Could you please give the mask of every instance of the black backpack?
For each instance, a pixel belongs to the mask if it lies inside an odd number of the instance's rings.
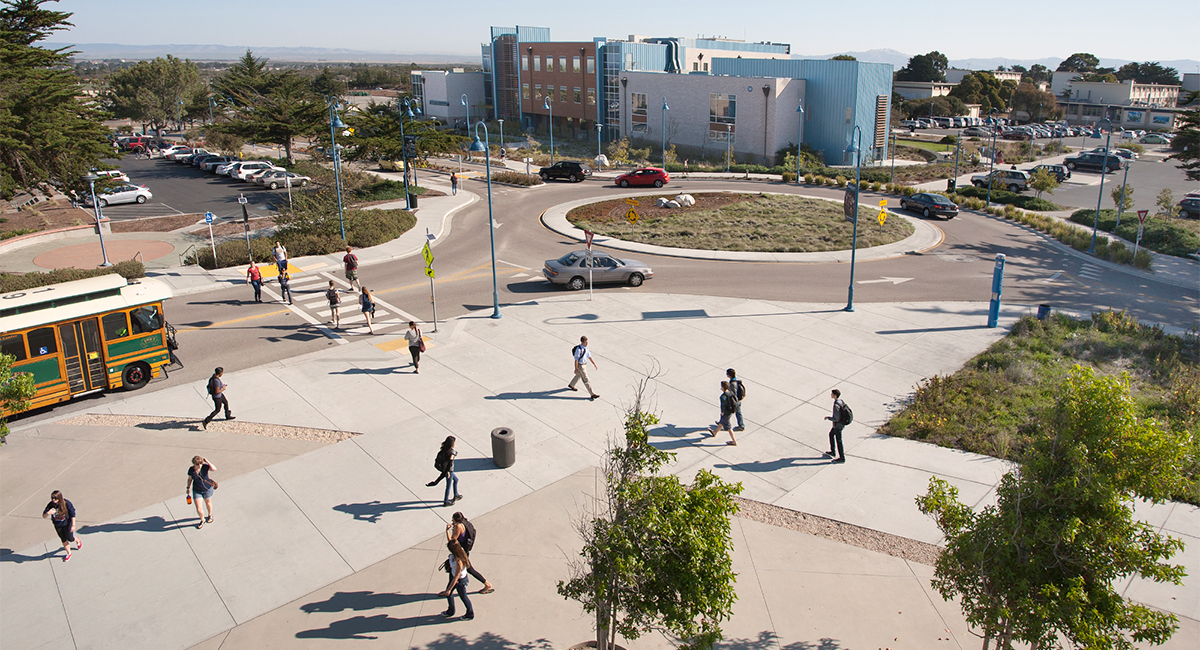
[[[207,388],[208,394],[213,396],[217,395],[216,388],[216,375],[210,377]]]
[[[573,358],[577,358],[578,350],[580,349],[581,345],[575,345],[572,349],[571,353]]]
[[[739,378],[731,381],[735,386],[734,392],[739,402],[745,398],[746,392],[744,381]]]
[[[436,471],[445,472],[449,471],[451,463],[449,454],[440,451],[435,458],[434,466]]]
[[[723,393],[724,403],[722,406],[722,415],[730,415],[736,413],[739,407],[739,400],[727,393]]]
[[[471,551],[476,540],[476,530],[472,523],[468,521],[464,521],[464,526],[466,533],[461,545],[465,551],[469,553]]]
[[[850,407],[843,401],[842,404],[840,423],[841,426],[846,426],[853,422],[853,413]]]

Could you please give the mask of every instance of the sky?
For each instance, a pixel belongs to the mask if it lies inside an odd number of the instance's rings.
[[[274,2],[236,0],[58,0],[45,7],[74,13],[72,31],[55,33],[48,41],[78,43],[207,44],[256,47],[316,47],[417,54],[461,54],[477,60],[480,44],[490,39],[490,25],[549,27],[554,41],[589,40],[593,37],[625,38],[632,34],[688,37],[711,36],[792,44],[792,54],[817,55],[888,48],[911,54],[938,50],[951,59],[1002,57],[1013,59],[1064,58],[1075,52],[1088,52],[1102,58],[1154,61],[1200,58],[1200,39],[1194,26],[1200,25],[1200,3],[1196,0],[1162,0],[1144,5],[1114,0],[1039,2],[1012,0],[1006,2],[858,0],[852,2],[752,0],[744,3],[723,0],[580,2],[469,0],[434,2],[423,0],[286,0]]]

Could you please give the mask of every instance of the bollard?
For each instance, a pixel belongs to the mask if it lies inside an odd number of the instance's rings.
[[[997,327],[1003,280],[1003,276],[1006,254],[996,254],[991,298],[988,316],[987,327],[992,328]]]
[[[494,463],[501,468],[506,468],[512,466],[515,462],[515,434],[510,428],[504,427],[500,427],[492,430],[491,435],[493,458]]]
[[[1040,304],[1038,308],[1037,315],[1037,319],[1041,321],[1045,321],[1049,318],[1051,311],[1051,307],[1046,304]]]

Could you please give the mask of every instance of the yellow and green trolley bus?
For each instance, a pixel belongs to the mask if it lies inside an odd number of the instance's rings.
[[[16,358],[11,371],[33,374],[36,390],[30,408],[38,408],[69,400],[82,394],[124,387],[129,390],[141,388],[176,360],[172,351],[177,348],[173,328],[166,322],[163,305],[172,295],[168,285],[153,279],[129,281],[115,274],[0,294],[0,351]]]

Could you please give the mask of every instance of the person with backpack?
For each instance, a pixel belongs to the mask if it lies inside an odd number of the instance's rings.
[[[443,442],[440,450],[435,458],[434,465],[435,469],[440,472],[438,478],[426,484],[428,488],[436,486],[443,478],[447,479],[443,506],[448,507],[464,497],[458,493],[458,480],[454,470],[454,459],[458,452],[454,449],[457,439],[453,436],[448,436]],[[451,497],[451,488],[455,494],[452,501]]]
[[[726,444],[734,447],[738,444],[734,435],[734,431],[730,423],[731,418],[736,412],[738,408],[738,401],[736,396],[731,389],[728,381],[721,381],[720,385],[722,392],[719,398],[720,412],[720,418],[714,425],[709,427],[710,435],[715,437],[722,429],[729,432],[730,436],[730,440]]]
[[[736,375],[736,371],[732,368],[728,368],[726,372],[731,392],[732,391],[737,399],[737,409],[735,413],[737,424],[732,430],[738,432],[744,431],[744,421],[741,408],[741,405],[745,398],[746,391],[744,383]]]
[[[292,294],[290,288],[290,274],[285,270],[279,275],[279,283],[281,294],[281,302],[287,302],[288,305],[294,304]]]
[[[447,541],[457,541],[468,557],[476,540],[476,530],[472,523],[460,512],[455,512],[452,517],[452,523],[447,525]],[[494,587],[474,568],[473,561],[467,568],[468,574],[484,584],[479,594],[488,594],[494,592]],[[454,585],[450,583],[445,591],[438,594],[440,596],[447,596]]]
[[[339,307],[340,301],[339,291],[336,287],[334,281],[330,279],[328,288],[326,292],[326,297],[329,304],[331,314],[331,318],[330,322],[334,324],[335,329],[340,327]]]
[[[227,399],[224,394],[227,386],[222,379],[223,371],[223,367],[216,367],[213,374],[208,381],[207,390],[214,404],[214,409],[203,421],[203,428],[206,430],[208,425],[223,407],[225,414],[225,419],[230,420],[237,419],[231,413],[230,407]]]
[[[362,292],[360,296],[360,303],[361,309],[371,334],[375,334],[372,321],[375,311],[375,303],[369,291],[366,287],[362,287]]]
[[[840,397],[841,393],[839,389],[832,389],[831,396],[834,401],[832,415],[825,418],[833,423],[829,436],[829,442],[830,450],[824,454],[833,458],[832,463],[844,463],[846,460],[844,452],[842,432],[844,427],[853,422],[853,414],[851,410]]]
[[[343,258],[345,270],[345,275],[353,291],[356,284],[361,291],[361,284],[358,279],[358,272],[359,260],[352,252],[351,246],[346,246],[346,254]]]
[[[63,558],[63,562],[69,561],[72,555],[69,543],[74,542],[78,551],[82,546],[82,542],[75,537],[76,510],[72,503],[64,497],[61,491],[57,490],[52,492],[50,501],[43,511],[43,518],[50,518],[66,554]]]
[[[582,335],[579,345],[574,346],[572,353],[574,364],[574,376],[568,385],[568,390],[577,391],[576,384],[581,380],[589,392],[590,398],[593,401],[600,396],[592,390],[587,373],[586,365],[589,360],[594,368],[598,368],[588,348],[588,338]]]

